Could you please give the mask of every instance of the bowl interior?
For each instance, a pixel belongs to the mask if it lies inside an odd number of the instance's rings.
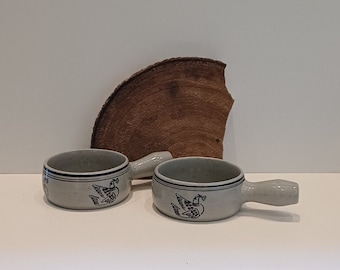
[[[243,175],[242,171],[238,167],[223,160],[216,159],[212,158],[196,157],[189,158],[180,158],[171,160],[159,165],[157,169],[159,174],[166,177],[170,179],[195,183],[210,183],[214,182],[227,181],[239,177]]]
[[[68,152],[57,155],[49,159],[46,163],[47,167],[51,169],[60,171],[64,172],[79,173],[85,173],[103,171],[118,167],[128,162],[127,158],[123,155],[119,153],[111,151],[99,150],[80,150],[78,151]]]

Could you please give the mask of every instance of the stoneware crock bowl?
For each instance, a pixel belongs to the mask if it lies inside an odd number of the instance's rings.
[[[189,221],[210,221],[222,219],[232,216],[240,209],[243,203],[251,201],[277,206],[289,205],[298,203],[299,195],[299,188],[297,183],[284,180],[271,180],[255,183],[249,182],[245,179],[244,174],[240,168],[232,164],[220,159],[204,157],[186,157],[169,160],[159,165],[155,168],[152,184],[152,191],[154,204],[158,210],[168,216],[178,219]]]
[[[65,208],[76,209],[96,209],[111,206],[119,203],[127,197],[131,189],[131,180],[134,179],[152,176],[154,170],[157,165],[164,161],[172,158],[171,154],[167,151],[153,153],[133,162],[129,162],[128,158],[123,154],[111,150],[95,149],[84,149],[58,154],[48,159],[44,162],[42,175],[43,181],[43,187],[47,200],[54,204]]]

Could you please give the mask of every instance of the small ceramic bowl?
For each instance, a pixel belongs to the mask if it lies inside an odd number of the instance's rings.
[[[298,203],[299,193],[298,183],[279,179],[253,183],[246,181],[242,171],[239,167],[220,159],[204,157],[185,157],[170,160],[158,165],[155,169],[152,184],[153,201],[158,210],[166,215],[178,219],[189,221],[210,221],[222,219],[229,217],[238,212],[243,203],[250,201],[262,203],[277,206],[281,206]]]
[[[54,204],[65,208],[76,209],[96,209],[111,206],[119,203],[127,197],[131,189],[131,180],[148,176],[152,176],[154,168],[163,161],[173,158],[169,152],[156,152],[134,162],[129,162],[127,157],[121,153],[109,150],[97,149],[84,149],[58,154],[46,160],[43,167],[43,187],[47,200]]]

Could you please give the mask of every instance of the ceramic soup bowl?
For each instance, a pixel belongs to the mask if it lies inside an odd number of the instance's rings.
[[[297,183],[284,180],[272,180],[255,183],[249,182],[245,179],[244,174],[240,168],[223,160],[219,159],[204,157],[186,157],[169,160],[159,165],[155,168],[152,184],[152,191],[154,204],[158,210],[168,216],[178,219],[190,221],[210,221],[222,219],[229,217],[238,212],[243,203],[251,201],[277,206],[289,205],[298,203],[299,193],[299,188]]]
[[[125,199],[128,195],[131,189],[131,180],[134,179],[152,176],[154,170],[157,165],[164,161],[173,158],[169,152],[157,152],[133,162],[129,162],[128,158],[121,153],[109,150],[95,149],[84,149],[58,154],[46,160],[43,167],[43,187],[47,200],[54,204],[65,208],[76,209],[94,209],[106,207],[114,205]]]

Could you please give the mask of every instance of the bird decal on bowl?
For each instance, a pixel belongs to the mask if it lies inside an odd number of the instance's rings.
[[[97,193],[100,196],[89,195],[95,205],[101,205],[113,203],[117,198],[119,194],[119,190],[117,186],[114,184],[119,183],[119,179],[117,177],[110,182],[109,187],[102,186],[96,185],[92,185],[94,189]]]
[[[179,203],[180,207],[172,203],[171,204],[174,211],[176,215],[185,218],[196,219],[202,215],[204,211],[204,207],[202,203],[200,203],[201,199],[203,202],[206,198],[206,196],[203,196],[199,194],[194,197],[192,201],[189,200],[176,193],[177,202]]]

